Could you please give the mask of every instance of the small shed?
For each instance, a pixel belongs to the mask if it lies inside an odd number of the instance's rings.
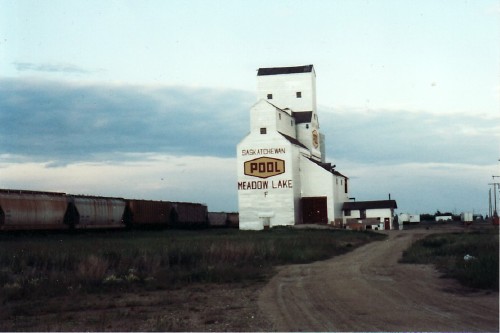
[[[410,219],[409,214],[405,213],[400,213],[398,217],[398,222],[401,224],[405,224],[409,223]]]
[[[377,226],[374,226],[372,222],[374,219],[378,221],[378,230],[390,230],[394,229],[394,210],[397,209],[397,204],[395,200],[380,200],[378,201],[368,201],[344,202],[342,209],[343,212],[344,226],[351,224],[355,220],[362,223],[371,225],[373,229],[377,229]]]
[[[410,214],[409,217],[409,223],[420,223],[420,215],[418,214]]]
[[[472,223],[473,219],[473,213],[471,212],[465,212],[461,213],[461,221],[465,223]]]
[[[450,215],[443,215],[439,216],[435,216],[435,221],[437,222],[441,222],[452,221],[453,217]]]
[[[420,223],[420,215],[418,214],[412,214],[404,213],[400,213],[398,216],[398,220],[399,224],[416,224]]]

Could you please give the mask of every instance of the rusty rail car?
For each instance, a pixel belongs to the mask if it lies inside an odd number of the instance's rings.
[[[208,214],[208,218],[210,227],[219,228],[238,228],[239,226],[239,214],[235,212],[209,212]]]
[[[66,195],[62,193],[10,190],[0,190],[0,230],[22,230],[53,229],[66,228],[69,222],[66,213],[68,204]]]
[[[194,203],[142,200],[92,196],[74,195],[62,193],[0,189],[0,230],[33,230],[42,229],[46,230],[55,229],[63,230],[73,229],[123,228],[128,227],[152,225],[170,227],[181,227],[185,228],[209,226],[207,205]]]
[[[124,227],[123,221],[123,217],[126,205],[126,200],[121,198],[92,197],[86,196],[78,196],[70,195],[68,198],[68,210],[67,219],[70,226],[79,229],[112,228],[119,228]]]
[[[134,225],[169,225],[170,223],[172,211],[172,202],[161,201],[141,200],[134,199],[126,201],[128,202],[124,218],[125,224],[130,226]]]

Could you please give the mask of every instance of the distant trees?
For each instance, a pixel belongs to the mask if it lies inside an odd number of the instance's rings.
[[[427,214],[420,214],[420,220],[423,221],[433,221],[435,220],[435,216],[433,214],[429,214],[425,213]]]
[[[460,214],[454,214],[450,212],[445,212],[443,213],[438,210],[433,214],[425,213],[424,214],[420,214],[420,217],[421,221],[435,221],[435,218],[438,216],[452,216],[452,220],[455,221],[460,221],[461,219]]]

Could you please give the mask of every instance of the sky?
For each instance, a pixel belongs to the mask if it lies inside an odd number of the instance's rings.
[[[488,214],[488,183],[500,182],[500,154],[500,5],[498,1],[425,0],[221,1],[48,1],[0,0],[0,188],[22,189],[160,200],[200,202],[207,204],[210,211],[237,211],[236,146],[249,132],[249,110],[256,101],[256,70],[261,67],[315,65],[320,129],[326,139],[326,158],[350,179],[350,196],[359,201],[396,199],[399,213],[470,212]]]

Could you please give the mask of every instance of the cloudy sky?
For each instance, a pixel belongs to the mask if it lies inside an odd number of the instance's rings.
[[[488,185],[500,171],[500,6],[498,1],[393,0],[255,1],[17,1],[0,0],[0,187],[151,199],[203,202],[213,211],[237,211],[236,168],[236,145],[249,131],[249,109],[256,100],[256,70],[260,67],[292,66],[314,64],[317,75],[317,94],[321,131],[326,135],[327,159],[351,179],[350,195],[359,200],[397,199],[399,212],[422,213],[439,211],[488,213]]]

